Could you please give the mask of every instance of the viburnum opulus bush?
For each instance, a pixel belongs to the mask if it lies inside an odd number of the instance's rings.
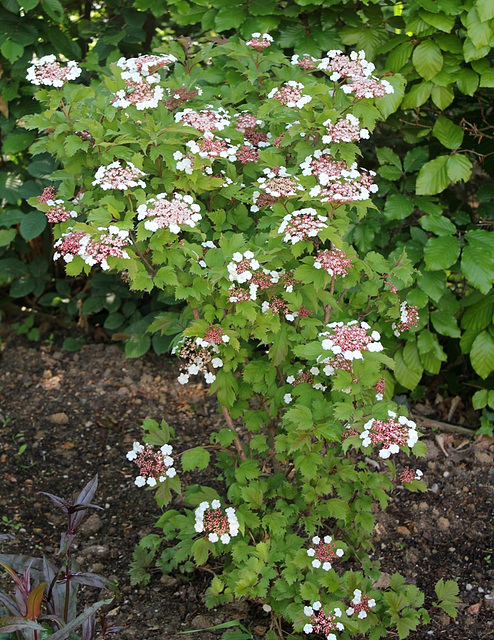
[[[185,571],[221,556],[206,597],[208,607],[245,597],[262,605],[273,616],[270,637],[281,636],[287,622],[299,633],[348,638],[363,633],[377,639],[394,627],[402,638],[428,616],[420,591],[397,574],[378,589],[379,563],[371,554],[375,506],[385,508],[392,488],[402,482],[410,490],[424,490],[419,469],[397,469],[392,457],[399,452],[424,455],[415,423],[393,402],[392,359],[384,352],[418,321],[417,310],[405,300],[413,273],[405,251],[390,262],[375,251],[360,256],[346,240],[348,232],[364,220],[376,187],[357,143],[368,138],[393,94],[394,77],[378,78],[363,52],[330,51],[323,59],[281,55],[268,34],[254,34],[251,40],[184,47],[170,41],[157,55],[120,60],[86,86],[67,83],[52,89],[53,79],[63,74],[57,62],[39,61],[30,73],[43,86],[37,94],[44,110],[27,124],[43,132],[33,150],[55,154],[63,168],[52,175],[54,186],[32,201],[54,225],[56,259],[64,259],[69,275],[96,267],[119,270],[133,289],[150,291],[154,286],[189,304],[180,326],[169,313],[157,316],[150,330],[176,336],[173,351],[180,359],[179,383],[203,379],[217,398],[225,425],[202,446],[183,451],[166,423],[144,422],[144,444],[136,442],[126,457],[138,466],[136,486],[154,488],[159,506],[169,506],[173,492],[181,492],[181,472],[207,469],[212,451],[225,491],[192,484],[184,490],[185,512],[167,509],[156,523],[163,533],[145,538],[136,557],[134,580],[147,579],[138,559],[150,561],[163,540],[169,541],[157,562],[166,573],[178,567]],[[452,612],[455,586],[439,584],[438,603]],[[370,455],[380,462],[369,466]]]

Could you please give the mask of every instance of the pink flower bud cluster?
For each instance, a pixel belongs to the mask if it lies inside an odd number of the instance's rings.
[[[156,74],[145,77],[140,77],[137,80],[129,79],[125,81],[125,89],[118,90],[114,95],[115,97],[111,102],[112,106],[124,109],[132,105],[139,111],[146,109],[156,108],[164,95],[164,89],[159,85],[160,77]]]
[[[260,51],[270,46],[274,39],[267,33],[262,33],[257,32],[253,33],[250,40],[246,42],[246,45],[255,50],[259,52]]]
[[[176,193],[168,198],[166,193],[162,193],[153,198],[148,199],[146,203],[141,205],[137,208],[138,220],[144,220],[144,228],[151,231],[156,231],[159,229],[167,229],[172,233],[178,235],[184,226],[195,227],[197,222],[201,220],[200,206],[194,202],[190,195],[184,195]]]
[[[387,80],[379,80],[371,74],[375,69],[374,64],[365,60],[365,51],[351,52],[349,57],[338,50],[332,50],[327,52],[327,57],[323,58],[317,68],[329,74],[329,79],[334,82],[339,82],[348,79],[351,83],[343,84],[342,91],[347,94],[354,93],[357,99],[379,97],[389,94],[394,93],[394,88]]]
[[[37,198],[37,202],[40,203],[49,203],[49,201],[53,201],[56,198],[57,192],[54,187],[45,187],[42,193]]]
[[[239,532],[239,523],[234,509],[230,507],[222,511],[220,500],[213,500],[210,505],[208,502],[201,502],[195,513],[195,532],[208,534],[208,540],[214,543],[220,541],[224,544],[229,544],[231,537],[237,536]]]
[[[147,485],[153,487],[160,483],[166,482],[167,478],[172,478],[176,475],[176,471],[174,467],[174,461],[171,456],[173,449],[171,445],[167,444],[163,445],[158,452],[155,452],[151,444],[143,445],[138,442],[134,442],[132,450],[128,452],[126,456],[129,461],[133,461],[139,467],[139,474],[135,480],[135,484],[139,487]]]
[[[370,134],[367,128],[360,128],[360,122],[358,118],[351,114],[347,114],[345,118],[337,120],[337,122],[333,124],[330,120],[326,120],[323,124],[326,128],[327,134],[322,136],[322,141],[324,144],[333,143],[338,143],[342,142],[347,143],[354,141],[359,141],[362,139],[369,139]]]
[[[291,242],[292,245],[304,240],[318,236],[319,232],[327,227],[326,221],[329,219],[325,216],[319,215],[315,209],[311,208],[303,208],[292,212],[284,216],[283,221],[278,230],[278,234],[284,234],[284,242]]]
[[[329,148],[322,151],[318,150],[311,156],[307,156],[304,162],[300,165],[303,175],[307,176],[314,175],[320,183],[311,189],[309,193],[311,197],[317,198],[322,202],[336,202],[341,203],[365,200],[370,198],[371,193],[377,193],[378,187],[372,182],[376,172],[358,169],[356,162],[349,167],[344,161],[333,161]]]
[[[391,454],[396,454],[400,452],[400,447],[407,446],[411,448],[415,445],[418,440],[418,435],[416,423],[403,416],[398,416],[394,411],[388,411],[389,418],[387,421],[371,419],[364,425],[364,430],[360,435],[364,447],[372,445],[384,445],[379,452],[379,456],[384,459],[389,458]]]
[[[400,306],[400,323],[392,323],[392,328],[396,337],[398,337],[403,332],[417,326],[419,320],[418,307],[409,305],[406,301],[403,301]]]
[[[172,354],[178,356],[184,363],[180,369],[180,374],[177,379],[180,384],[184,384],[188,383],[190,376],[203,373],[206,383],[212,384],[216,378],[215,374],[210,371],[210,368],[217,369],[223,367],[223,360],[218,356],[219,350],[217,344],[206,341],[202,338],[184,337],[172,350]]]
[[[119,229],[116,225],[110,225],[107,229],[102,227],[97,229],[104,232],[98,238],[94,238],[91,234],[70,229],[59,238],[54,244],[55,251],[52,258],[57,261],[61,256],[67,264],[72,261],[76,255],[81,257],[87,265],[92,266],[99,264],[103,270],[109,270],[109,265],[107,261],[108,257],[114,257],[122,259],[130,259],[125,249],[129,244],[129,231]]]
[[[214,344],[218,345],[227,343],[231,340],[228,335],[224,333],[223,329],[218,325],[210,325],[205,334],[204,338],[197,338],[195,343],[202,347],[208,347]]]
[[[171,111],[181,107],[184,103],[195,98],[202,93],[202,89],[198,88],[191,90],[186,89],[185,86],[177,89],[164,88],[166,99],[164,103],[167,109]]]
[[[322,608],[321,602],[317,601],[310,606],[304,606],[304,614],[309,617],[309,621],[303,628],[304,633],[307,634],[315,633],[324,635],[327,640],[337,640],[337,636],[332,632],[336,630],[343,631],[344,627],[342,623],[335,621],[343,615],[339,608],[335,608],[333,612],[326,614]]]
[[[347,323],[339,322],[328,324],[327,327],[330,331],[320,333],[318,337],[323,338],[322,343],[322,348],[332,354],[330,357],[320,358],[321,363],[325,365],[323,369],[324,373],[329,376],[333,374],[335,370],[342,369],[351,370],[351,364],[354,360],[363,359],[363,352],[367,351],[372,352],[379,352],[384,349],[380,341],[380,335],[377,331],[373,331],[368,336],[368,332],[371,328],[368,324],[364,322],[351,321]]]
[[[220,131],[230,125],[230,117],[225,109],[221,107],[215,110],[210,106],[206,109],[197,112],[192,109],[186,109],[175,114],[175,122],[180,122],[187,126],[192,127],[204,133],[210,133],[216,130]]]
[[[331,536],[325,536],[322,541],[319,536],[315,536],[311,539],[314,546],[307,550],[307,555],[313,558],[311,563],[314,568],[321,568],[325,571],[329,571],[332,567],[331,561],[332,561],[336,558],[340,558],[345,554],[342,548],[336,548]]]
[[[386,384],[385,378],[380,378],[376,384],[375,383],[374,388],[376,392],[376,400],[381,401],[382,401],[384,396]]]
[[[127,167],[122,167],[120,161],[116,161],[106,166],[100,166],[96,172],[92,185],[98,185],[104,190],[116,189],[119,190],[126,190],[138,186],[145,187],[145,183],[139,178],[146,174],[140,170],[132,163],[127,161]]]
[[[296,376],[292,375],[287,376],[286,383],[291,385],[296,386],[303,383],[308,383],[316,389],[325,390],[328,388],[320,383],[314,383],[314,377],[320,374],[319,368],[314,366],[309,369],[305,371],[301,369],[297,372]]]
[[[78,216],[77,212],[73,210],[67,210],[62,199],[58,199],[56,200],[47,200],[46,203],[49,207],[48,211],[45,212],[48,222],[53,223],[58,223],[67,221]]]
[[[288,81],[281,87],[272,89],[266,98],[277,100],[283,105],[292,108],[302,108],[312,100],[312,96],[303,94],[304,84],[294,81]]]
[[[350,616],[357,612],[358,619],[365,619],[370,609],[376,606],[375,600],[370,598],[367,596],[362,594],[361,590],[355,589],[353,593],[354,597],[351,602],[351,605],[353,605],[346,610],[346,614]]]
[[[314,268],[319,269],[324,269],[329,275],[345,277],[348,273],[347,269],[352,267],[352,260],[346,257],[346,253],[343,251],[337,248],[329,250],[321,250],[316,256],[314,262]]]
[[[314,58],[308,54],[304,54],[301,58],[298,54],[294,54],[291,59],[291,64],[298,66],[306,70],[314,70],[320,61],[318,59]]]
[[[257,180],[258,190],[254,191],[252,198],[253,202],[251,209],[252,212],[258,212],[260,207],[269,206],[278,201],[285,201],[292,196],[296,196],[298,191],[304,191],[303,186],[299,182],[298,178],[289,175],[285,167],[276,167],[263,170],[267,177],[262,177]]]
[[[422,471],[418,469],[414,470],[407,466],[401,473],[399,477],[401,482],[411,483],[415,480],[421,480],[423,475]]]
[[[69,61],[65,67],[62,67],[60,63],[56,61],[55,55],[51,54],[38,59],[33,59],[31,62],[32,66],[28,68],[26,78],[30,82],[35,85],[42,85],[51,86],[59,88],[63,86],[66,81],[74,80],[78,78],[82,71],[75,61]]]
[[[235,162],[237,158],[237,154],[238,146],[232,145],[230,143],[230,139],[228,138],[223,139],[210,134],[197,141],[195,140],[188,141],[186,144],[191,154],[197,155],[204,159],[209,159],[213,160],[217,158],[226,158],[231,162]]]
[[[124,79],[138,80],[141,76],[148,77],[160,69],[168,66],[176,61],[176,57],[170,54],[161,54],[157,55],[143,55],[136,58],[128,58],[121,57],[116,63],[119,68],[123,70],[120,76]]]

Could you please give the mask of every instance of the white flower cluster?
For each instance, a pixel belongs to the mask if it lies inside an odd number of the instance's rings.
[[[132,450],[125,455],[129,461],[133,461],[139,466],[140,474],[135,480],[136,486],[141,487],[146,485],[153,487],[160,483],[165,482],[167,478],[173,478],[176,474],[176,470],[174,467],[174,461],[171,455],[173,451],[173,447],[168,444],[163,445],[160,449],[159,453],[153,451],[151,445],[144,446],[138,442],[134,442]]]
[[[170,54],[161,54],[159,55],[145,55],[134,58],[128,58],[122,57],[116,62],[117,66],[123,70],[120,76],[124,79],[129,79],[135,81],[139,81],[141,76],[148,77],[154,73],[158,69],[169,65],[177,60],[176,57]]]
[[[347,323],[339,322],[330,323],[326,326],[334,331],[333,335],[326,332],[318,334],[320,337],[324,337],[322,344],[323,349],[341,357],[346,360],[351,361],[363,358],[362,350],[366,350],[372,352],[379,352],[384,349],[380,341],[381,337],[378,331],[372,331],[369,342],[365,344],[360,345],[358,340],[359,336],[352,335],[347,332],[340,331],[344,327],[352,327],[357,325],[366,332],[372,327],[365,322],[358,322],[354,320]],[[343,340],[337,338],[343,334]],[[362,349],[363,345],[367,348]]]
[[[308,556],[314,558],[311,563],[314,568],[321,568],[325,571],[329,571],[332,567],[331,563],[329,559],[314,557],[317,555],[323,556],[325,550],[328,558],[335,556],[341,558],[344,554],[343,549],[339,548],[333,549],[335,550],[324,549],[324,545],[332,545],[332,536],[324,536],[322,541],[323,545],[321,545],[321,540],[319,536],[314,536],[312,539],[312,543],[317,546],[322,546],[321,550],[310,548],[306,551]]]
[[[322,144],[328,144],[332,142],[351,142],[357,139],[370,139],[370,131],[366,128],[359,129],[360,121],[357,117],[352,114],[347,114],[345,118],[342,122],[345,123],[345,119],[350,126],[348,128],[340,127],[332,134],[329,133],[322,136]],[[331,127],[332,121],[329,119],[322,124],[326,127]]]
[[[146,203],[141,205],[137,208],[138,220],[145,220],[144,224],[144,228],[151,231],[156,231],[162,228],[167,228],[172,234],[179,234],[183,225],[194,228],[197,222],[201,220],[200,206],[194,203],[193,198],[189,195],[184,195],[176,193],[168,199],[168,193],[160,193],[154,198],[148,199]]]
[[[366,56],[365,51],[361,50],[358,52],[352,51],[349,56],[350,61],[354,62],[358,62],[358,66],[359,76],[365,77],[369,77],[375,69],[375,65],[371,62],[366,60]],[[331,50],[327,52],[326,57],[322,58],[318,66],[318,70],[326,70],[331,66],[331,62],[333,59],[344,55],[341,50]],[[333,71],[332,75],[328,78],[332,81],[337,83],[340,79],[349,75],[344,66],[343,67],[342,72]]]
[[[270,34],[266,33],[261,34],[260,32],[256,32],[251,34],[251,38],[257,40],[262,39],[260,40],[265,40],[266,42],[270,44],[273,42],[273,38]],[[247,41],[246,43],[247,47],[252,45],[252,41]]]
[[[245,283],[252,279],[252,272],[258,270],[260,267],[258,260],[254,258],[254,252],[248,250],[243,253],[235,252],[232,257],[232,261],[227,266],[227,270],[229,274],[229,280],[233,282]]]
[[[292,80],[284,83],[284,84],[281,88],[276,87],[271,90],[267,96],[268,99],[275,99],[280,101],[284,105],[291,108],[302,108],[307,104],[311,102],[312,98],[310,95],[304,95],[302,92],[305,86],[301,83]]]
[[[34,58],[31,62],[32,66],[27,69],[26,79],[34,85],[38,85],[52,86],[58,88],[62,87],[66,81],[75,80],[80,76],[82,70],[75,61],[68,61],[66,66],[62,67],[56,60],[56,56],[51,54],[38,59]]]
[[[359,619],[365,619],[367,616],[368,610],[376,606],[376,601],[367,597],[362,598],[362,592],[358,589],[354,589],[354,597],[351,602],[354,606],[350,607],[346,611],[346,615],[351,616],[357,609]]]
[[[116,161],[106,166],[100,166],[96,172],[92,185],[98,185],[104,190],[115,189],[123,191],[133,187],[145,187],[145,183],[138,177],[147,175],[139,169],[131,162],[126,162],[127,167],[122,167],[120,161]]]
[[[115,107],[126,108],[132,104],[136,107],[136,109],[141,111],[145,109],[155,109],[163,98],[164,94],[164,89],[159,85],[160,79],[157,73],[143,78],[141,78],[139,84],[122,89],[115,92],[115,99],[110,103]],[[153,84],[155,85],[151,92],[150,88]]]
[[[342,611],[336,607],[331,615],[327,616],[322,612],[321,618],[322,618],[321,622],[313,624],[308,623],[304,625],[303,630],[305,634],[318,633],[322,631],[321,627],[330,624],[333,629],[335,628],[340,631],[344,631],[344,625],[339,622],[334,623],[334,619],[342,617]],[[304,614],[312,619],[322,609],[322,605],[320,601],[316,601],[310,606],[304,606]],[[333,633],[329,632],[326,636],[326,640],[337,640],[337,636]]]
[[[239,523],[234,509],[230,507],[225,509],[224,516],[221,508],[221,504],[219,500],[212,500],[211,505],[207,502],[201,502],[195,513],[195,524],[194,528],[196,532],[201,533],[205,532],[208,533],[208,540],[213,543],[219,541],[225,544],[229,544],[231,537],[237,536],[239,532]]]
[[[364,430],[360,435],[364,447],[370,446],[373,443],[381,442],[386,445],[379,452],[379,456],[384,459],[388,459],[390,455],[399,453],[400,449],[400,444],[406,445],[411,448],[417,443],[419,437],[416,423],[405,416],[399,416],[394,412],[388,409],[388,415],[391,419],[386,422],[372,418],[364,425]]]
[[[178,150],[173,153],[173,157],[176,162],[176,171],[182,171],[190,176],[193,172],[194,159],[187,154],[184,154]]]
[[[217,143],[212,145],[206,142],[201,146],[194,140],[188,141],[186,145],[191,153],[198,156],[203,159],[210,158],[208,159],[223,158],[227,159],[231,162],[236,162],[237,156],[238,146],[230,144],[231,140],[230,138],[216,138],[211,134],[204,133],[204,139],[207,141],[214,141]]]
[[[188,107],[182,111],[176,113],[174,117],[175,122],[182,122],[184,125],[193,127],[209,135],[212,130],[216,130],[220,131],[229,126],[231,119],[229,114],[223,107],[213,108],[213,105],[206,105],[206,108],[198,112]]]
[[[284,234],[284,241],[294,244],[302,240],[313,237],[317,237],[318,233],[327,227],[326,223],[328,219],[326,216],[319,215],[315,209],[310,207],[297,210],[285,215],[277,233]]]

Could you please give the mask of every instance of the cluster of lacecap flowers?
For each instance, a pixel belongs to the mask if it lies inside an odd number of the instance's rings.
[[[174,467],[174,461],[171,455],[174,449],[168,444],[162,445],[159,451],[155,451],[152,445],[143,445],[138,442],[134,442],[132,450],[128,452],[126,456],[129,461],[133,461],[139,467],[139,474],[135,480],[135,484],[139,487],[147,485],[153,487],[160,483],[166,482],[167,478],[172,478],[176,475],[176,471]]]
[[[28,68],[26,79],[34,85],[39,85],[52,86],[58,88],[62,87],[66,81],[75,80],[80,76],[81,70],[75,61],[68,61],[66,66],[62,66],[56,59],[55,55],[51,54],[38,59],[34,58],[31,62],[32,66]]]
[[[267,33],[262,33],[256,32],[252,33],[251,40],[247,41],[246,44],[249,47],[256,50],[256,51],[260,51],[270,46],[274,39]]]
[[[76,218],[78,215],[76,211],[67,209],[63,200],[59,199],[53,200],[46,200],[46,203],[50,208],[45,212],[48,222],[55,224],[56,223],[64,222],[72,218]]]
[[[401,473],[399,477],[400,477],[401,482],[405,482],[410,483],[416,480],[421,480],[423,475],[422,471],[418,469],[414,470],[407,466]]]
[[[317,237],[321,230],[327,228],[327,224],[328,218],[319,214],[316,209],[309,207],[296,210],[285,215],[281,224],[278,230],[278,234],[284,234],[284,241],[292,244],[292,245],[304,240]]]
[[[397,323],[393,323],[392,326],[395,336],[399,336],[403,332],[417,326],[419,319],[418,307],[409,305],[406,301],[402,301],[400,305],[400,321]]]
[[[387,80],[380,80],[371,74],[375,69],[374,64],[366,60],[364,51],[352,52],[349,57],[339,50],[330,50],[327,54],[318,64],[317,69],[321,70],[327,73],[331,81],[339,83],[348,80],[349,82],[342,85],[342,91],[347,94],[353,93],[357,99],[381,97],[394,92],[393,86]]]
[[[213,383],[216,378],[215,374],[210,370],[223,367],[223,362],[219,355],[218,343],[206,341],[202,338],[184,337],[172,350],[172,354],[177,355],[183,362],[180,370],[180,374],[177,379],[180,384],[187,384],[191,375],[203,374],[206,382],[209,384]]]
[[[292,108],[302,108],[312,100],[312,96],[303,93],[304,88],[305,88],[303,84],[295,81],[286,81],[282,87],[274,88],[271,90],[267,96],[268,99],[273,99],[279,101],[283,105]]]
[[[289,175],[285,167],[275,167],[262,170],[265,175],[257,179],[257,189],[252,196],[253,204],[251,207],[251,212],[257,212],[260,208],[271,205],[278,201],[285,201],[291,197],[296,196],[298,191],[305,191],[297,177]]]
[[[347,323],[337,322],[326,325],[330,331],[320,333],[319,336],[322,340],[322,348],[332,354],[330,357],[324,357],[320,358],[321,363],[325,365],[323,370],[326,375],[332,375],[336,369],[344,369],[349,370],[354,360],[363,359],[363,352],[367,351],[372,352],[378,352],[384,350],[380,340],[380,334],[376,331],[371,331],[370,336],[368,333],[371,328],[368,324],[364,322],[351,321]]]
[[[344,554],[343,549],[336,547],[331,536],[326,536],[321,540],[320,536],[315,536],[311,539],[314,546],[307,550],[307,555],[313,559],[311,563],[314,568],[321,568],[325,571],[329,571],[332,567],[331,562],[336,558],[341,558]]]
[[[396,454],[400,452],[400,447],[405,446],[412,448],[418,440],[418,435],[416,423],[404,416],[398,416],[395,412],[388,410],[389,419],[385,421],[372,418],[364,425],[364,429],[360,436],[363,446],[378,445],[382,446],[379,452],[379,456],[384,459],[389,458],[391,454]]]
[[[374,172],[358,168],[355,162],[349,167],[344,161],[335,161],[329,149],[315,151],[311,156],[307,156],[301,166],[303,176],[315,176],[319,184],[315,185],[308,194],[313,198],[317,198],[322,202],[334,202],[340,204],[366,200],[370,198],[371,193],[377,193],[378,187],[373,183]]]
[[[138,110],[156,108],[164,95],[164,89],[159,84],[161,78],[158,71],[176,61],[174,55],[146,55],[135,58],[120,58],[116,65],[122,70],[121,77],[125,82],[125,88],[116,92],[111,104],[115,107],[124,109],[132,105]]]
[[[62,257],[67,264],[72,261],[76,255],[81,257],[87,265],[92,266],[99,264],[103,270],[109,270],[109,265],[107,260],[110,256],[122,259],[129,259],[129,255],[125,249],[129,244],[129,231],[120,229],[115,225],[111,225],[107,228],[101,227],[97,230],[103,233],[97,237],[82,231],[75,231],[69,228],[54,244],[55,251],[52,258],[56,260]]]
[[[155,231],[159,229],[167,229],[174,234],[179,234],[183,227],[187,226],[191,228],[195,227],[197,222],[201,220],[200,206],[194,202],[192,196],[175,193],[169,196],[165,193],[162,193],[153,198],[148,199],[146,203],[141,205],[137,208],[138,220],[144,220],[144,228],[151,231]]]
[[[337,640],[337,636],[332,632],[336,630],[343,631],[345,626],[336,620],[342,616],[341,610],[336,607],[332,613],[325,613],[323,609],[320,601],[316,601],[310,606],[304,606],[304,614],[310,619],[303,628],[304,633],[308,634],[315,633],[324,635],[327,640]]]
[[[318,252],[314,260],[314,268],[325,270],[329,275],[345,277],[348,273],[347,269],[352,266],[352,259],[346,258],[346,254],[343,250],[336,249],[322,250]]]
[[[126,166],[122,166],[120,161],[116,161],[106,166],[100,166],[96,172],[95,178],[91,184],[100,186],[104,190],[116,189],[124,191],[138,186],[145,187],[145,183],[139,177],[146,175],[131,162],[127,162]]]
[[[363,139],[367,139],[371,136],[367,128],[360,128],[360,122],[358,118],[351,114],[347,114],[344,119],[339,119],[334,123],[330,120],[325,121],[323,124],[326,128],[327,132],[322,138],[323,144],[334,143],[338,143],[342,142],[347,143]]]
[[[229,544],[231,537],[237,536],[239,531],[239,523],[234,509],[230,507],[222,511],[220,500],[213,500],[211,503],[203,501],[195,511],[195,531],[199,533],[204,533],[208,535],[208,540],[213,543],[220,541],[225,544]]]
[[[376,603],[374,599],[362,594],[361,590],[355,589],[353,593],[354,596],[351,602],[351,606],[346,610],[346,614],[350,616],[356,613],[358,618],[362,619],[366,618],[371,608],[375,607]]]

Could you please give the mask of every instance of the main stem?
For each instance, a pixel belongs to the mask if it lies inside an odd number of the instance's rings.
[[[237,433],[233,442],[234,442],[237,452],[241,460],[246,460],[246,455],[244,451],[235,426],[232,418],[226,406],[222,405],[222,411],[226,421],[228,427]]]

